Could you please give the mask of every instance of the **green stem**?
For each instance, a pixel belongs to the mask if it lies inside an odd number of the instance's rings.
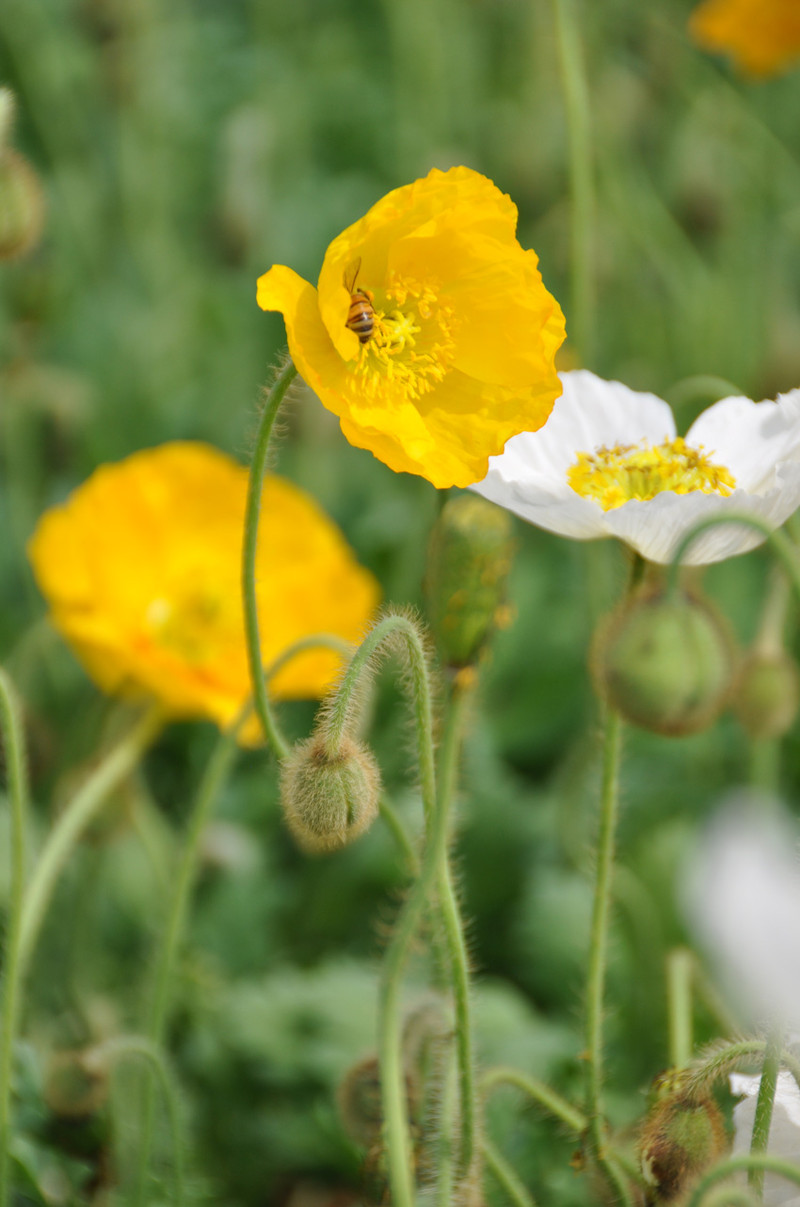
[[[0,720],[7,773],[7,790],[11,817],[10,885],[7,915],[2,991],[2,1032],[0,1036],[0,1207],[7,1207],[10,1195],[9,1156],[11,1133],[11,1094],[14,1048],[18,1018],[20,933],[26,865],[25,828],[28,805],[28,786],[24,736],[15,690],[6,673],[0,669]]]
[[[570,260],[572,309],[570,328],[574,342],[584,363],[592,363],[594,340],[593,220],[594,190],[587,81],[579,28],[572,0],[552,0],[553,4],[562,92],[565,107],[569,147],[570,198],[571,214],[570,227],[571,249]]]
[[[214,803],[228,773],[237,748],[237,735],[249,711],[249,704],[232,726],[220,736],[205,771],[190,815],[167,917],[155,961],[152,995],[146,1029],[147,1042],[156,1050],[162,1045],[169,1006],[170,989],[175,961],[183,934],[188,903],[196,875],[201,838]],[[144,1091],[141,1130],[137,1163],[135,1203],[144,1204],[146,1197],[146,1187],[152,1141],[153,1113],[152,1086],[148,1078]]]
[[[757,1157],[767,1152],[769,1137],[782,1050],[782,1036],[776,1028],[769,1034],[766,1044],[755,1111],[750,1152],[751,1157]],[[764,1170],[756,1166],[751,1166],[748,1175],[748,1185],[759,1198],[763,1196]]]
[[[496,1088],[505,1085],[511,1085],[521,1090],[577,1134],[583,1133],[588,1125],[588,1118],[558,1093],[539,1080],[514,1068],[499,1066],[487,1071],[482,1077],[481,1088],[485,1097]]]
[[[585,1019],[587,1075],[586,1108],[588,1119],[588,1137],[596,1159],[624,1202],[630,1203],[630,1194],[615,1165],[608,1160],[605,1151],[605,1136],[601,1102],[603,1075],[603,1016],[605,983],[618,799],[618,787],[621,719],[609,708],[606,713],[599,836],[598,840],[596,880],[590,937],[589,964],[587,978]]]
[[[437,884],[442,922],[448,952],[456,1022],[455,1033],[460,1095],[460,1134],[459,1173],[464,1177],[469,1174],[474,1157],[477,1131],[472,1030],[469,991],[469,963],[457,896],[454,888],[447,842],[440,847],[438,865]],[[455,789],[467,692],[453,685],[442,743],[439,778],[439,810],[448,816]]]
[[[704,1207],[756,1207],[757,1201],[745,1186],[727,1185],[711,1189],[705,1198]]]
[[[668,953],[666,969],[667,979],[670,1065],[674,1068],[680,1068],[688,1064],[691,1058],[693,1048],[692,1027],[692,982],[693,956],[691,952],[683,948],[677,948]]]
[[[535,1207],[535,1202],[516,1172],[510,1164],[490,1140],[484,1137],[481,1143],[482,1151],[488,1168],[515,1207]]]
[[[753,529],[765,537],[767,543],[778,558],[784,568],[798,600],[800,602],[800,566],[797,560],[797,549],[781,530],[774,530],[768,522],[759,517],[742,513],[722,513],[702,519],[684,534],[678,544],[668,573],[667,588],[671,594],[677,590],[679,574],[681,563],[689,548],[702,533],[714,527],[726,524],[736,524]]]
[[[269,454],[271,438],[276,418],[286,392],[298,373],[291,360],[287,360],[267,395],[259,423],[251,467],[245,516],[242,564],[242,583],[246,641],[255,708],[268,742],[276,756],[283,758],[288,754],[288,746],[275,725],[263,674],[256,582],[256,563],[258,544],[258,533],[263,485]]]
[[[145,1060],[151,1067],[160,1084],[167,1113],[173,1156],[173,1200],[177,1207],[182,1207],[184,1197],[183,1184],[183,1152],[177,1091],[165,1060],[157,1047],[146,1039],[136,1036],[121,1036],[107,1041],[93,1050],[101,1060],[115,1060],[133,1057]]]
[[[353,690],[356,680],[353,676],[353,667],[368,641],[373,652],[379,643],[376,634],[381,633],[383,639],[399,631],[406,639],[415,659],[422,657],[413,680],[417,735],[424,809],[428,823],[428,834],[419,878],[415,881],[386,952],[381,975],[379,998],[378,1041],[381,1075],[381,1093],[389,1177],[393,1207],[414,1207],[415,1199],[402,1051],[402,1037],[400,1021],[400,998],[403,974],[415,936],[436,886],[442,851],[446,849],[448,830],[447,811],[437,799],[432,732],[432,707],[430,685],[424,654],[417,632],[405,617],[389,617],[372,630],[350,665],[337,695]]]
[[[388,797],[384,792],[379,800],[379,813],[394,839],[403,856],[410,876],[415,879],[419,874],[419,859],[403,822]]]
[[[113,790],[134,768],[162,728],[164,720],[160,707],[153,705],[117,746],[113,748],[78,791],[60,815],[49,836],[35,866],[25,894],[22,910],[17,972],[19,979],[23,979],[58,877],[77,842]]]
[[[666,392],[666,396],[674,408],[679,408],[686,404],[697,400],[716,401],[726,397],[734,397],[741,396],[742,392],[740,388],[726,379],[712,375],[694,375],[682,379],[677,382]]]
[[[766,1154],[748,1154],[730,1158],[716,1166],[699,1181],[687,1202],[685,1207],[700,1207],[709,1191],[720,1181],[741,1171],[749,1172],[754,1168],[783,1177],[794,1184],[800,1186],[800,1166],[784,1159]]]

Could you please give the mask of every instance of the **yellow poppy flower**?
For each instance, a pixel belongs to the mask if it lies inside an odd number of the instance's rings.
[[[690,30],[696,42],[707,50],[729,54],[739,69],[753,76],[765,76],[779,73],[800,57],[800,3],[796,0],[704,0],[690,17]]]
[[[258,280],[257,299],[262,309],[283,312],[289,349],[298,371],[328,409],[339,417],[343,433],[352,444],[367,449],[393,469],[422,475],[438,487],[466,486],[485,476],[489,456],[499,453],[512,434],[542,426],[561,390],[553,360],[565,334],[562,311],[542,283],[536,253],[522,248],[516,238],[517,208],[490,180],[464,166],[431,173],[426,177],[387,195],[329,245],[316,289],[286,266],[275,266]]]
[[[156,698],[175,717],[206,717],[224,727],[235,718],[251,695],[241,599],[240,563],[248,474],[244,468],[214,448],[199,443],[177,442],[134,454],[120,463],[102,466],[62,504],[43,514],[27,549],[39,585],[50,606],[53,623],[103,691]],[[339,530],[306,493],[277,475],[265,480],[257,565],[258,595],[263,663],[268,664],[299,638],[323,631],[357,642],[379,599],[374,576],[358,565]],[[303,653],[286,665],[273,680],[270,691],[277,698],[319,697],[330,687],[341,662],[334,652],[321,649]],[[254,718],[245,731],[245,741],[259,741],[260,730]]]

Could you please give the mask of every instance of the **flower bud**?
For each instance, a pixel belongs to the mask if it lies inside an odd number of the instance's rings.
[[[42,230],[44,211],[44,198],[38,178],[26,160],[11,148],[0,146],[0,261],[24,255],[38,242]]]
[[[600,627],[593,650],[593,670],[598,690],[623,717],[635,725],[666,735],[682,735],[700,732],[715,720],[725,702],[733,672],[733,647],[725,628],[709,604],[699,597],[683,593],[671,595],[649,586],[632,597]]]
[[[86,1118],[99,1110],[106,1100],[108,1091],[108,1079],[104,1068],[99,1068],[93,1057],[93,1049],[61,1050],[52,1054],[47,1064],[43,1094],[46,1104],[53,1113],[65,1118],[76,1119]]]
[[[368,829],[377,814],[381,787],[380,774],[375,758],[366,746],[347,737],[342,739],[339,751],[333,758],[327,753],[323,736],[316,734],[296,745],[283,764],[281,779],[281,800],[288,826],[301,846],[311,852],[329,851],[344,846]]]
[[[735,685],[732,703],[737,718],[750,736],[757,739],[780,737],[790,729],[796,716],[800,702],[800,682],[797,665],[784,651],[769,653],[753,650],[744,662]]]
[[[727,1139],[721,1112],[710,1095],[692,1095],[679,1089],[663,1092],[646,1117],[640,1130],[639,1149],[643,1176],[654,1191],[654,1198],[663,1202],[670,1202],[682,1196],[705,1170],[723,1155],[727,1147]]]
[[[429,618],[445,664],[455,667],[468,666],[475,661],[492,630],[505,615],[505,589],[513,551],[512,522],[509,513],[476,495],[462,494],[449,499],[443,508],[433,528],[429,546],[425,585]]]

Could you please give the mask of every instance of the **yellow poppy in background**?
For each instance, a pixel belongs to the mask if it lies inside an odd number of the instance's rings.
[[[740,70],[754,76],[766,76],[779,73],[800,59],[800,0],[705,0],[693,13],[690,19],[690,31],[696,42],[705,49],[729,55]]]
[[[214,448],[200,443],[176,442],[136,453],[120,463],[102,466],[64,502],[44,513],[27,548],[36,578],[50,606],[51,620],[103,691],[157,699],[173,717],[212,719],[224,727],[236,717],[251,695],[241,599],[240,565],[248,470]],[[307,493],[278,476],[269,476],[264,484],[257,564],[258,601],[263,661],[266,666],[296,640],[322,631],[357,643],[380,598],[377,582],[356,560],[338,528]],[[320,648],[297,656],[276,675],[269,690],[277,698],[316,698],[326,693],[341,663],[334,652]],[[254,718],[245,731],[245,741],[258,741],[260,731]]]
[[[262,309],[283,312],[289,349],[298,371],[328,409],[339,416],[343,433],[352,444],[367,449],[394,470],[422,475],[438,487],[466,486],[485,476],[490,456],[500,453],[512,434],[541,427],[561,390],[553,359],[566,334],[561,309],[542,283],[535,252],[523,249],[516,238],[517,211],[510,199],[485,177],[463,166],[444,172],[433,169],[427,177],[391,192],[330,243],[316,289],[286,266],[275,266],[258,280],[257,300]]]

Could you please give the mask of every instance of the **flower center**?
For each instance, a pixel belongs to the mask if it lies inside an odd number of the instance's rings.
[[[688,447],[682,437],[653,447],[644,443],[600,449],[593,453],[579,452],[575,463],[568,469],[567,480],[572,489],[581,496],[595,500],[605,510],[617,508],[631,499],[648,500],[665,491],[686,494],[697,491],[728,496],[735,488],[736,482],[729,470],[713,462],[702,450]]]
[[[178,600],[162,597],[154,598],[146,610],[146,625],[153,639],[189,663],[199,664],[209,657],[209,651],[218,648],[222,606],[222,599],[206,590],[197,589]]]
[[[453,360],[455,345],[453,331],[455,323],[451,308],[439,303],[435,288],[408,278],[392,277],[383,291],[370,295],[374,313],[374,324],[371,338],[361,345],[355,371],[359,378],[359,387],[368,397],[385,399],[387,390],[393,390],[414,401],[420,399],[444,378]]]

